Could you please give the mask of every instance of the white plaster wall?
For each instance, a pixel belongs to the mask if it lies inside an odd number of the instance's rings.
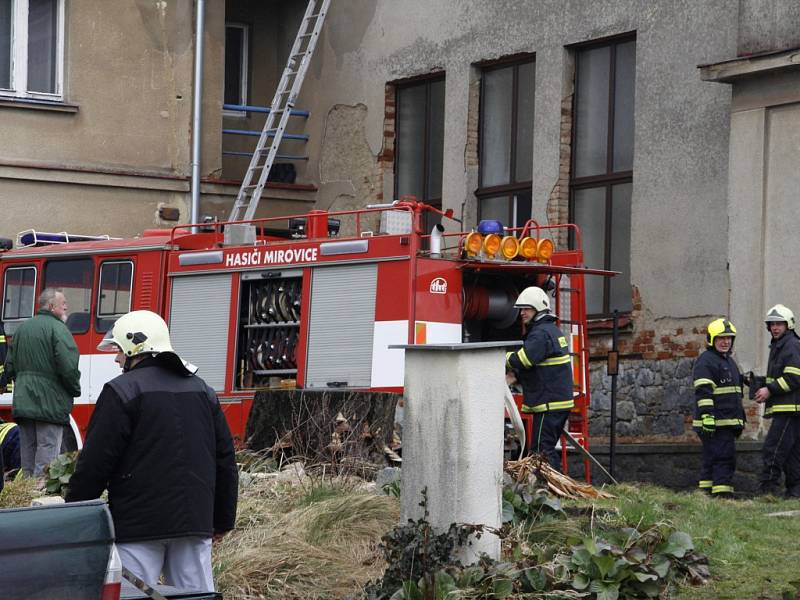
[[[656,2],[629,0],[577,1],[486,0],[355,0],[334,4],[298,105],[311,108],[308,179],[320,183],[319,203],[325,208],[342,192],[341,180],[328,185],[316,169],[324,149],[344,155],[351,149],[321,135],[334,105],[363,105],[363,143],[374,158],[381,151],[384,133],[385,83],[438,70],[446,70],[446,100],[443,205],[461,215],[463,203],[474,205],[475,184],[464,162],[467,133],[468,88],[474,63],[523,52],[536,52],[536,105],[534,139],[533,214],[541,220],[551,191],[558,180],[561,102],[571,77],[566,46],[632,31],[637,32],[636,113],[631,282],[641,290],[643,305],[653,318],[715,315],[727,310],[728,278],[724,250],[727,243],[726,209],[730,88],[701,82],[695,65],[730,58],[736,52],[738,4],[727,0]],[[377,166],[363,164],[355,171],[365,179],[377,180]],[[722,215],[711,232],[706,224],[708,214]],[[391,192],[391,186],[373,181],[372,188]],[[353,190],[363,185],[353,176]],[[374,200],[367,198],[354,198],[357,204]]]

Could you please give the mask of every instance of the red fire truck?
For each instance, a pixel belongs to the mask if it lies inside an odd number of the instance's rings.
[[[537,284],[553,294],[556,314],[571,344],[576,405],[569,428],[586,444],[589,401],[584,276],[612,274],[585,268],[578,229],[575,225],[541,226],[531,220],[523,228],[506,228],[497,221],[482,222],[475,232],[446,232],[440,223],[425,234],[424,225],[440,218],[449,226],[452,215],[407,198],[392,204],[345,212],[312,211],[305,215],[149,231],[134,239],[95,238],[28,231],[18,235],[17,248],[0,253],[3,324],[11,342],[17,326],[36,312],[35,299],[46,286],[63,289],[69,304],[68,326],[79,346],[82,393],[73,410],[74,445],[79,448],[95,402],[105,382],[120,373],[112,355],[96,352],[96,346],[118,317],[130,310],[149,309],[165,316],[176,352],[199,367],[199,373],[217,391],[233,433],[241,440],[255,391],[268,387],[297,387],[305,390],[354,389],[402,392],[404,372],[403,351],[389,348],[399,344],[519,340],[523,333],[513,303],[521,289]],[[0,417],[10,417],[11,394],[0,395]]]

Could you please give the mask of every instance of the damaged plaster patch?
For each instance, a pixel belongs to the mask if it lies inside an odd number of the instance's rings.
[[[319,182],[322,188],[328,186],[338,190],[328,207],[320,206],[332,210],[344,210],[365,205],[372,201],[376,194],[380,184],[377,166],[377,157],[371,152],[366,135],[366,120],[368,111],[365,105],[333,105],[327,116],[321,149]],[[319,194],[324,201],[328,194]]]

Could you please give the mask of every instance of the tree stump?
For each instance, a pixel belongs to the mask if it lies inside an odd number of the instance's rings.
[[[384,448],[391,445],[394,429],[395,408],[400,395],[391,393],[328,390],[320,391],[298,390],[265,390],[256,393],[247,422],[246,441],[248,448],[255,451],[270,450],[292,456],[302,456],[308,464],[340,465],[349,461],[383,466],[386,461]]]

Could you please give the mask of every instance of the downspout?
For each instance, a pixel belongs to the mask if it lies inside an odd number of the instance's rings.
[[[192,120],[192,145],[191,204],[190,223],[195,224],[199,223],[200,199],[200,186],[202,123],[202,90],[204,58],[204,22],[205,0],[196,0],[195,48],[194,67],[193,113]],[[192,228],[195,233],[196,228]]]

